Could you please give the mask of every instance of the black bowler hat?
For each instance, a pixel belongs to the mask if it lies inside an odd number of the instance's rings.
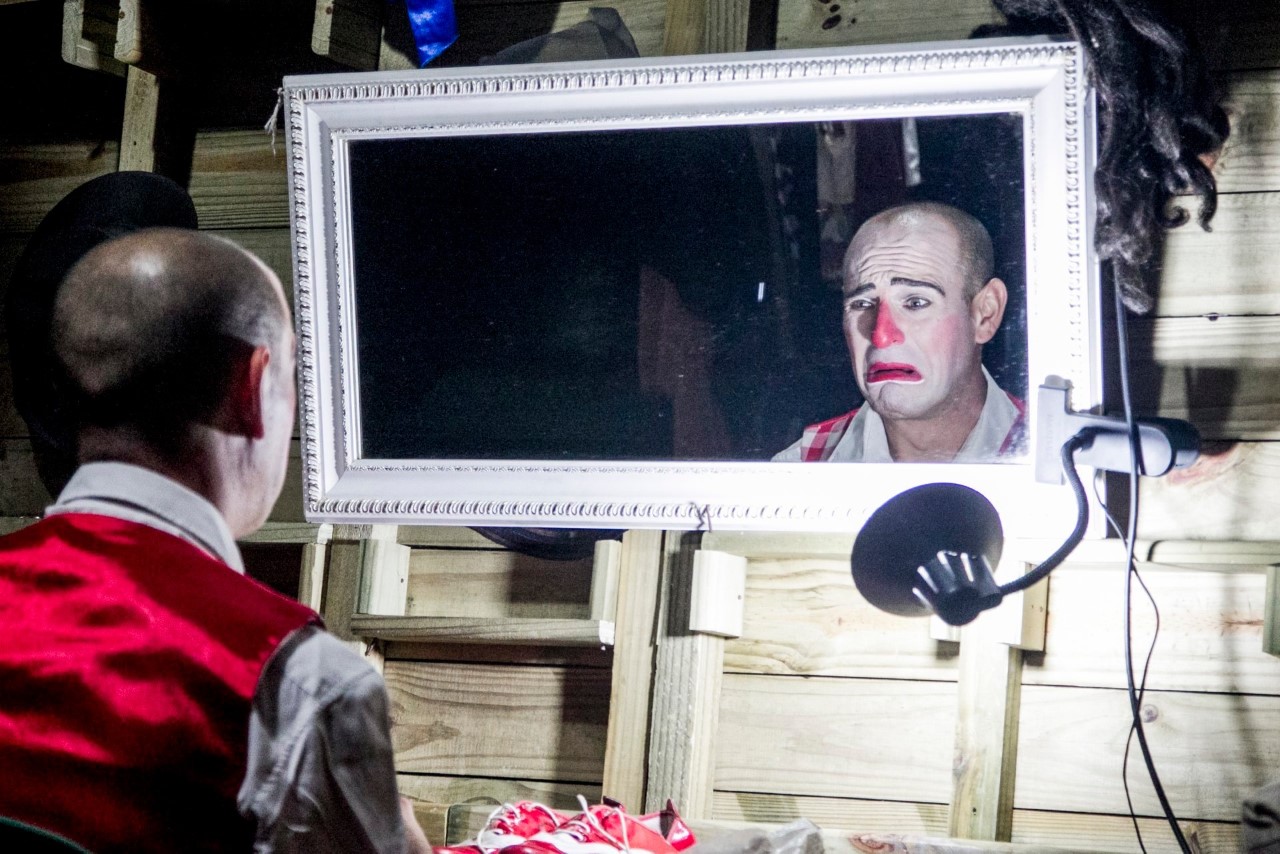
[[[39,475],[47,490],[56,497],[76,467],[75,425],[70,422],[67,405],[57,386],[57,370],[50,337],[53,306],[58,286],[70,268],[92,248],[114,237],[150,227],[198,228],[197,215],[191,198],[180,185],[163,176],[147,172],[115,172],[92,179],[68,194],[47,214],[33,234],[18,261],[6,293],[5,318],[15,405],[30,430]]]

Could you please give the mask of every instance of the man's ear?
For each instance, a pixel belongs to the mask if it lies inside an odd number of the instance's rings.
[[[1007,302],[1007,288],[1000,278],[992,278],[973,296],[970,307],[975,329],[975,343],[984,344],[992,339],[1000,327]]]
[[[223,427],[226,431],[246,438],[259,439],[265,435],[262,390],[271,357],[270,350],[265,346],[253,346],[237,341],[234,350],[230,380],[222,415]]]

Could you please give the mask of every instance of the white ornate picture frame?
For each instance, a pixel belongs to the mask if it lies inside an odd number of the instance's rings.
[[[385,279],[368,273],[368,242],[358,242],[355,210],[370,190],[354,179],[353,151],[368,143],[445,139],[465,146],[466,140],[528,134],[597,133],[910,118],[1015,116],[1021,128],[1026,356],[1024,378],[1029,424],[1035,425],[1035,387],[1051,374],[1066,378],[1073,385],[1073,409],[1082,410],[1101,405],[1100,313],[1096,266],[1091,249],[1093,113],[1079,46],[1065,41],[997,39],[958,43],[518,66],[293,77],[284,80],[288,119],[305,511],[310,521],[524,527],[804,530],[852,530],[884,500],[911,486],[939,480],[967,484],[991,498],[1011,535],[1057,537],[1074,522],[1074,502],[1067,488],[1036,483],[1031,469],[1038,438],[1032,433],[1026,458],[997,464],[782,463],[767,460],[531,458],[504,455],[500,439],[484,458],[421,454],[372,456],[363,414],[408,405],[398,395],[362,387],[362,358],[392,354],[429,380],[430,364],[419,365],[400,337],[360,319],[361,294]],[[421,288],[441,287],[427,270]]]

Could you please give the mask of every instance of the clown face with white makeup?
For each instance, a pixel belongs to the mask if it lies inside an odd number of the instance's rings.
[[[979,221],[957,209],[936,203],[917,203],[889,209],[868,220],[853,238],[845,255],[842,324],[855,378],[867,405],[853,412],[807,428],[803,438],[774,458],[786,461],[833,461],[902,462],[987,461],[1021,450],[1024,405],[998,388],[982,364],[982,348],[998,331],[1008,298],[1005,284],[993,275],[991,239]]]

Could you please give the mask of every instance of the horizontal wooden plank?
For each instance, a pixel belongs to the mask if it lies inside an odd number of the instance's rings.
[[[702,549],[727,552],[755,560],[810,558],[824,560],[834,560],[847,559],[851,553],[854,540],[854,534],[774,532],[715,531],[704,533],[702,541]]]
[[[1221,80],[1225,93],[1225,105],[1231,121],[1231,132],[1224,149],[1213,168],[1219,193],[1276,191],[1280,188],[1280,70],[1268,69],[1225,75]]]
[[[1055,846],[1074,850],[1109,851],[1139,851],[1132,819],[1126,815],[1101,815],[1014,809],[1012,842],[1028,845]],[[1220,822],[1179,820],[1179,825],[1194,850],[1204,854],[1235,854],[1241,850],[1239,825],[1238,821]],[[1165,818],[1137,818],[1146,854],[1179,854],[1181,849]]]
[[[957,701],[955,685],[951,683],[724,674],[720,721],[716,737],[714,788],[736,791],[946,803],[951,796],[951,772]]]
[[[1154,568],[1147,564],[1141,576],[1157,602],[1160,614],[1160,630],[1148,682],[1149,688],[1158,689],[1280,695],[1280,660],[1265,654],[1262,648],[1263,620],[1266,603],[1265,566],[1238,567],[1231,571],[1197,571]],[[1064,565],[1050,577],[1048,633],[1044,653],[1026,653],[1022,683],[1123,688],[1125,684],[1122,652],[1124,567],[1120,563],[1101,566]],[[1156,621],[1147,599],[1135,582],[1133,630],[1135,657],[1140,668]]]
[[[388,661],[384,672],[391,701],[396,768],[404,772],[517,778],[567,782],[599,783],[602,775],[611,674],[602,669],[451,664]]]
[[[825,829],[838,829],[856,832],[895,833],[934,836],[946,836],[948,829],[948,806],[944,804],[787,795],[724,791],[717,789],[713,795],[711,817],[715,820],[741,822],[754,825],[787,823],[806,818]]]
[[[55,204],[83,182],[100,175],[115,171],[118,157],[118,142],[83,141],[34,145],[7,145],[0,148],[0,232],[31,233]]]
[[[288,208],[286,174],[286,141],[278,136],[274,153],[269,135],[260,130],[205,131],[196,135],[189,188],[202,229],[288,228]],[[0,232],[31,233],[53,206],[84,181],[115,170],[118,153],[117,143],[74,142],[0,147]]]
[[[1195,465],[1159,478],[1141,478],[1139,532],[1144,539],[1273,540],[1277,534],[1274,520],[1280,513],[1280,445],[1272,442],[1241,442],[1227,445],[1207,445]]]
[[[1234,0],[1228,3],[1218,4],[1200,17],[1206,32],[1202,34],[1210,48],[1210,62],[1219,69],[1264,69],[1280,67],[1280,44],[1272,37],[1280,20],[1280,8],[1271,0]]]
[[[448,617],[415,616],[395,617],[358,614],[352,618],[351,629],[358,636],[388,640],[444,643],[599,647],[613,644],[613,623],[589,619]]]
[[[287,224],[270,228],[241,228],[210,230],[213,234],[230,239],[259,257],[280,279],[288,297],[292,302],[293,294],[293,284],[292,237]]]
[[[1156,313],[1167,318],[1205,315],[1280,314],[1280,278],[1277,273],[1280,245],[1274,237],[1280,230],[1280,193],[1262,192],[1222,195],[1209,233],[1190,223],[1169,232],[1166,243]]]
[[[399,526],[397,540],[400,544],[419,547],[449,548],[454,549],[469,548],[487,550],[491,551],[500,548],[497,544],[472,528],[448,526]]]
[[[838,829],[857,834],[871,833],[937,837],[947,834],[949,808],[945,805],[872,800],[806,797],[717,791],[713,799],[713,818],[754,825],[780,824],[807,818],[830,833]],[[1136,851],[1136,838],[1129,816],[1020,810],[1014,810],[1012,841],[1019,844],[1061,848],[1076,851]],[[1195,838],[1203,853],[1239,851],[1239,832],[1237,823],[1182,822],[1184,833]],[[1149,854],[1180,851],[1164,819],[1139,818],[1139,823]]]
[[[460,550],[414,549],[411,556],[407,614],[413,616],[508,619],[517,618],[558,618],[562,620],[584,620],[588,617],[592,568],[592,560],[568,561],[543,560],[515,552],[498,549],[486,551],[464,549]]]
[[[306,544],[315,543],[323,544],[328,542],[332,535],[332,525],[303,522],[285,522],[269,521],[257,531],[243,538],[240,542],[263,543],[261,544],[278,543]]]
[[[839,559],[752,560],[748,566],[742,637],[725,640],[725,670],[732,672],[745,672],[955,680],[958,645],[930,639],[928,621],[906,619],[880,611],[866,602],[853,585],[847,554]]]
[[[447,662],[574,666],[583,666],[609,668],[612,663],[612,650],[600,647],[529,646],[525,645],[435,643],[392,641],[385,645],[385,658],[389,659]]]
[[[13,439],[0,439],[0,516],[40,516],[51,501],[38,476],[29,439]],[[292,445],[284,486],[270,516],[272,522],[304,522],[302,495],[302,475],[299,443],[295,440]]]
[[[964,839],[939,836],[906,834],[898,831],[880,832],[850,832],[810,826],[791,828],[797,835],[771,846],[761,838],[784,828],[718,820],[697,820],[687,822],[705,850],[720,851],[791,850],[820,850],[830,854],[989,854],[1066,854],[1083,850],[1079,848],[1061,849],[975,839]]]
[[[258,129],[206,132],[197,135],[192,158],[192,169],[189,190],[196,208],[201,229],[287,228],[289,221],[286,172],[287,142],[283,136],[277,136],[274,152],[269,134]]]
[[[1192,365],[1198,368],[1236,368],[1246,366],[1258,368],[1280,368],[1280,352],[1272,348],[1280,341],[1280,315],[1228,316],[1209,315],[1192,317],[1162,317],[1152,320],[1142,319],[1134,322],[1135,338],[1140,346],[1149,335],[1153,361],[1160,366]]]
[[[1003,18],[987,0],[948,0],[944,6],[925,2],[902,3],[889,0],[864,0],[833,4],[842,7],[834,11],[831,4],[818,0],[782,0],[778,5],[777,30],[777,47],[781,49],[822,46],[886,44],[966,39],[977,26],[1002,22]]]
[[[1183,819],[1238,820],[1242,799],[1274,777],[1280,765],[1280,697],[1148,691],[1142,708],[1148,741],[1174,813]],[[1120,771],[1130,717],[1127,695],[1121,690],[1053,687],[1028,685],[1023,688],[1015,806],[1023,809],[1123,813],[1125,801]],[[1130,761],[1130,787],[1138,814],[1157,817],[1162,815],[1135,744]]]
[[[431,776],[401,773],[396,776],[399,792],[412,800],[415,814],[433,845],[457,844],[474,837],[492,811],[502,804],[530,800],[567,812],[579,812],[578,795],[586,797],[589,803],[597,803],[601,794],[599,785],[585,784],[562,784],[523,780]]]
[[[1230,367],[1200,367],[1193,364],[1159,365],[1145,359],[1132,365],[1131,382],[1139,414],[1160,416],[1187,420],[1195,426],[1204,440],[1213,441],[1258,440],[1280,440],[1280,366],[1246,364]]]

